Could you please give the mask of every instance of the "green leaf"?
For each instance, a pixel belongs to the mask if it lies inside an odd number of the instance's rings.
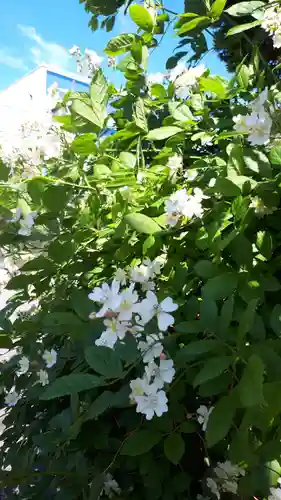
[[[8,181],[10,173],[10,169],[4,163],[0,158],[0,180],[6,182]]]
[[[250,301],[246,308],[243,312],[240,320],[237,335],[237,344],[238,346],[242,346],[244,342],[245,335],[250,331],[253,325],[255,317],[256,311],[256,309],[258,305],[259,299],[255,298],[251,300]]]
[[[74,113],[80,116],[86,120],[90,122],[96,126],[100,129],[103,128],[105,116],[106,116],[106,109],[102,107],[102,108],[98,107],[98,106],[94,108],[85,102],[79,99],[74,99],[72,103],[71,110]]]
[[[169,111],[171,115],[175,120],[184,122],[188,121],[192,121],[194,118],[190,110],[189,106],[186,105],[188,104],[170,101],[169,100],[168,107]]]
[[[200,307],[200,324],[202,325],[202,329],[204,330],[206,329],[210,331],[214,330],[216,326],[218,315],[218,308],[216,302],[208,298],[201,300]]]
[[[112,176],[112,172],[108,166],[103,164],[98,164],[97,162],[94,166],[94,170],[93,175],[95,179],[104,179],[108,178]]]
[[[193,380],[193,386],[195,387],[204,383],[220,375],[229,367],[233,360],[232,356],[219,356],[221,357],[212,358],[206,361],[203,367]]]
[[[226,4],[227,0],[215,0],[211,7],[211,9],[210,13],[211,17],[218,18],[220,17],[223,11]]]
[[[224,11],[233,16],[241,16],[254,14],[256,10],[259,10],[266,5],[264,2],[258,0],[255,0],[251,1],[245,1],[235,4]]]
[[[232,27],[227,33],[226,36],[231,36],[245,31],[253,28],[257,26],[261,25],[262,21],[258,20],[255,21]]]
[[[138,26],[145,31],[147,31],[151,32],[154,26],[154,22],[152,17],[149,12],[146,8],[142,6],[137,4],[134,4],[129,7],[129,13],[131,18],[137,25]]]
[[[263,177],[272,178],[272,171],[270,163],[267,157],[263,152],[256,150],[245,148],[244,151],[244,161],[247,167],[251,170],[259,174]]]
[[[163,140],[176,134],[182,132],[182,129],[179,128],[175,126],[165,126],[163,127],[154,129],[149,131],[149,132],[146,137],[149,141]]]
[[[127,214],[124,218],[125,221],[135,230],[140,233],[151,234],[161,231],[160,227],[154,220],[147,216],[143,214],[139,213],[130,213],[132,214]]]
[[[281,165],[281,146],[277,146],[271,149],[269,154],[270,160],[274,165]]]
[[[221,313],[219,321],[219,331],[221,335],[225,334],[225,332],[227,332],[229,327],[232,320],[234,304],[234,300],[232,296],[231,296],[224,302],[221,311]]]
[[[94,142],[96,138],[96,134],[87,133],[89,134],[85,134],[78,136],[75,137],[71,144],[71,150],[75,153],[83,156],[87,156],[91,154],[96,153],[97,149],[95,142]]]
[[[67,190],[65,186],[55,186],[53,185],[46,189],[43,195],[42,199],[45,206],[49,211],[54,212],[62,212],[65,207],[68,198],[68,194]]]
[[[204,23],[205,24],[210,22],[210,20],[208,17],[204,16],[199,16],[184,24],[183,24],[177,32],[177,35],[180,35],[188,32],[196,28],[202,23]]]
[[[227,197],[235,197],[241,195],[241,191],[240,188],[229,179],[224,177],[218,177],[215,184],[214,189],[221,193],[223,195]]]
[[[201,77],[200,80],[200,87],[203,91],[210,92],[216,95],[220,98],[223,99],[226,97],[227,91],[224,85],[221,80],[217,77]]]
[[[105,107],[108,99],[108,85],[104,75],[101,69],[98,69],[94,74],[90,87],[90,94],[93,107],[94,109],[99,103],[102,107]]]
[[[116,56],[128,51],[131,49],[131,45],[135,39],[135,35],[133,34],[122,34],[115,37],[109,41],[104,51],[107,55],[112,56]]]
[[[79,374],[72,374],[64,376],[58,378],[52,383],[48,387],[40,397],[41,400],[48,400],[57,398],[87,390],[104,385],[104,380],[101,378],[94,375],[77,373]]]
[[[185,443],[181,435],[181,434],[176,433],[172,433],[165,439],[164,444],[164,452],[169,461],[176,465],[179,463],[185,451]]]
[[[133,154],[129,152],[123,151],[125,152],[121,152],[119,158],[122,164],[131,169],[134,169],[136,165],[136,156]]]
[[[238,385],[238,390],[240,399],[243,406],[247,408],[252,406],[264,404],[263,385],[263,374],[265,368],[263,362],[259,356],[252,355],[249,359],[246,367],[243,372],[242,377]]]
[[[184,421],[180,426],[180,432],[186,434],[192,433],[196,432],[197,428],[196,423],[192,421]]]
[[[100,394],[97,398],[91,405],[89,409],[83,419],[84,421],[89,420],[95,419],[102,414],[108,409],[110,408],[113,401],[113,397],[114,395],[115,394],[110,391],[104,391],[104,392]]]
[[[139,430],[129,436],[125,442],[123,446],[120,454],[130,456],[137,456],[146,453],[154,447],[160,441],[162,437],[162,433],[155,431],[143,430]]]
[[[198,358],[200,356],[218,349],[221,345],[219,341],[210,339],[202,339],[202,340],[191,342],[185,346],[180,350],[181,355],[186,358],[187,361]]]
[[[142,98],[138,98],[136,101],[134,112],[134,118],[136,126],[146,133],[148,132],[148,128],[146,116],[145,114],[144,103]]]
[[[210,278],[214,276],[215,273],[216,275],[217,270],[217,266],[211,262],[207,260],[200,260],[195,264],[194,268],[194,272],[195,271],[197,275],[203,278]]]
[[[236,407],[235,403],[234,398],[230,396],[226,396],[220,399],[216,404],[210,415],[208,422],[206,436],[207,443],[210,448],[226,437],[231,427],[236,411]]]
[[[160,99],[164,99],[167,97],[167,93],[165,88],[163,85],[159,84],[155,83],[157,84],[153,84],[150,88],[150,95],[156,97]]]
[[[273,309],[270,316],[270,323],[271,327],[275,333],[278,337],[281,337],[281,306],[280,304],[276,304]]]
[[[40,256],[33,259],[27,262],[21,266],[20,270],[25,272],[32,271],[43,270],[50,273],[55,271],[56,269],[55,265],[47,258],[41,255]]]
[[[12,339],[8,336],[10,335],[6,334],[2,331],[0,331],[0,348],[3,349],[11,349],[13,348],[13,344]]]
[[[228,272],[230,273],[225,273],[218,276],[212,278],[207,281],[203,288],[203,297],[208,297],[214,300],[222,299],[231,295],[236,288],[238,283],[238,278],[236,274]]]
[[[85,349],[85,358],[90,367],[98,373],[105,376],[107,378],[119,378],[123,376],[123,369],[122,364],[118,355],[115,351],[107,347],[99,346],[91,346]]]

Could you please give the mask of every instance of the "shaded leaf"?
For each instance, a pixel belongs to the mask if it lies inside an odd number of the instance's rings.
[[[170,461],[175,464],[175,465],[179,463],[184,453],[185,449],[185,443],[183,439],[180,434],[176,433],[172,433],[165,439],[164,444],[164,452],[169,461]]]
[[[78,393],[85,390],[89,390],[103,385],[104,381],[103,379],[94,375],[86,374],[78,373],[80,374],[72,374],[64,376],[58,378],[52,383],[48,387],[40,397],[41,400],[48,400],[73,394],[74,393]]]

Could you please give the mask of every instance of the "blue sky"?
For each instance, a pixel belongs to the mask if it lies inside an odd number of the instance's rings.
[[[45,63],[55,65],[69,71],[75,71],[75,63],[66,51],[75,44],[83,49],[88,48],[94,50],[101,56],[105,46],[112,36],[124,32],[134,32],[134,25],[128,16],[120,15],[112,33],[106,33],[103,29],[93,33],[87,25],[90,18],[78,0],[9,0],[2,5],[0,24],[0,91],[40,64]],[[150,72],[164,72],[166,59],[170,56],[177,43],[176,39],[172,37],[172,33],[165,37],[160,46],[152,56],[149,68]],[[212,73],[227,76],[226,70],[212,51],[203,62],[211,69]],[[183,6],[183,0],[165,0],[166,7],[178,12],[182,12]]]

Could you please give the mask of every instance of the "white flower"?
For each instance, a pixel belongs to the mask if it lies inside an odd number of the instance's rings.
[[[208,486],[211,491],[218,499],[219,500],[220,498],[220,494],[217,483],[215,481],[213,478],[207,478],[206,481],[207,486]]]
[[[268,88],[266,87],[258,96],[255,100],[250,103],[251,109],[253,112],[257,112],[257,113],[265,111],[264,110],[264,105],[268,99]]]
[[[214,468],[214,471],[218,477],[222,479],[237,478],[240,476],[244,476],[245,474],[245,470],[237,465],[233,464],[229,461],[222,462],[224,463],[219,462],[218,461],[217,466],[218,467]]]
[[[157,72],[159,73],[154,73],[148,74],[147,79],[147,85],[150,86],[154,84],[163,84],[163,83],[165,76],[163,73]]]
[[[147,281],[151,278],[151,271],[149,267],[143,264],[142,264],[138,266],[134,266],[131,270],[131,277],[132,281],[139,283],[143,283]]]
[[[262,199],[258,197],[253,197],[251,203],[249,206],[250,208],[254,208],[255,213],[257,217],[264,217],[265,215],[269,215],[273,213],[274,210],[277,210],[274,208],[270,208],[266,207]]]
[[[45,350],[42,356],[46,364],[46,368],[50,368],[56,364],[57,358],[57,354],[55,350],[53,349],[50,350],[52,351],[46,350]]]
[[[99,68],[103,59],[102,57],[98,56],[98,54],[94,51],[86,48],[85,50],[85,54],[89,61],[93,66],[94,70],[95,69]]]
[[[174,365],[172,359],[164,360],[160,359],[159,366],[153,361],[146,365],[145,370],[146,375],[149,381],[153,380],[153,384],[156,385],[157,389],[162,389],[165,383],[171,383],[174,377],[175,373]]]
[[[189,96],[191,87],[196,84],[197,81],[202,75],[206,70],[205,66],[203,64],[196,67],[187,69],[179,76],[174,80],[175,92],[176,96],[181,99],[185,99]]]
[[[174,303],[171,297],[165,298],[159,305],[156,295],[151,291],[147,291],[146,298],[142,302],[137,305],[137,311],[140,315],[144,323],[148,323],[155,315],[157,316],[159,331],[165,331],[174,323],[174,319],[170,312],[174,312],[178,309],[178,305]]]
[[[232,481],[227,480],[223,482],[221,486],[222,490],[226,492],[229,492],[235,495],[237,494],[238,485],[237,481],[234,480]]]
[[[248,132],[247,119],[250,116],[248,115],[244,115],[238,114],[232,118],[234,122],[234,129],[235,131],[243,133]]]
[[[136,412],[141,413],[145,415],[147,420],[151,420],[153,418],[154,414],[159,417],[164,413],[168,411],[167,401],[168,402],[165,392],[161,390],[153,394],[138,396],[136,396],[135,400],[137,404]]]
[[[116,308],[116,313],[117,311],[119,315],[118,318],[120,321],[130,321],[134,312],[137,312],[136,305],[136,304],[138,300],[138,294],[134,289],[135,284],[131,282],[131,285],[126,289],[122,291],[120,295],[121,299],[121,302],[118,308]]]
[[[196,179],[196,178],[198,175],[198,171],[195,169],[191,169],[187,170],[184,174],[184,178],[189,181],[191,182]]]
[[[16,373],[17,376],[20,376],[28,372],[29,368],[29,359],[25,356],[23,356],[19,361],[19,369]]]
[[[16,389],[12,389],[5,397],[5,404],[10,407],[11,407],[15,406],[20,398],[18,393],[14,390]]]
[[[251,114],[243,115],[238,115],[232,118],[235,124],[234,128],[237,132],[248,133],[248,138],[249,142],[253,145],[261,145],[265,144],[269,141],[272,124],[272,120],[270,116],[264,109],[262,103],[266,101],[267,95],[267,90],[264,90],[259,99],[258,97],[252,104],[253,110]]]
[[[39,378],[39,383],[43,386],[44,386],[48,385],[49,381],[48,375],[47,371],[41,369],[37,374]]]
[[[115,494],[119,495],[121,492],[121,490],[117,482],[110,473],[107,473],[105,477],[105,479],[102,491],[101,490],[101,495],[103,494],[111,498],[115,496]]]
[[[143,379],[139,378],[132,380],[130,383],[131,392],[129,397],[132,402],[136,402],[136,397],[142,396],[145,395],[155,394],[157,391],[157,387],[153,384],[149,384],[148,378],[144,377]]]
[[[188,197],[187,193],[185,189],[181,189],[171,195],[169,199],[165,201],[165,208],[167,223],[168,225],[172,226],[176,225],[179,219],[183,214],[188,201]]]
[[[173,83],[176,79],[177,78],[185,72],[186,68],[185,63],[182,62],[178,62],[175,68],[174,68],[170,71],[169,78]]]
[[[143,362],[145,363],[149,363],[154,360],[154,359],[159,357],[163,350],[163,346],[159,340],[159,335],[156,334],[146,335],[146,341],[140,341],[137,346],[138,348],[141,352],[143,356]]]
[[[206,431],[207,426],[209,418],[210,415],[213,409],[213,407],[210,407],[209,410],[206,406],[202,405],[197,409],[198,416],[197,419],[200,425],[201,423],[202,425],[202,430],[205,431]]]
[[[270,491],[271,495],[268,498],[268,500],[281,500],[281,489],[280,487],[276,488],[272,488],[271,486]]]
[[[261,27],[271,35],[273,40],[273,44],[275,48],[281,48],[281,6],[276,1],[271,1],[267,7],[267,4],[264,13],[264,17]]]
[[[155,290],[155,283],[152,281],[146,281],[148,282],[141,283],[141,288],[143,292],[151,291]]]
[[[79,46],[75,45],[69,50],[69,54],[72,55],[82,54],[81,53]]]
[[[117,318],[111,318],[104,321],[105,326],[108,328],[102,333],[100,338],[95,341],[95,344],[99,346],[105,346],[111,348],[113,348],[118,339],[123,340],[129,328],[129,323],[125,322],[121,323]]]
[[[123,269],[119,268],[118,268],[114,276],[114,278],[115,280],[120,282],[121,285],[126,285],[127,277],[126,273]]]
[[[174,154],[173,156],[169,157],[167,164],[168,169],[169,168],[171,177],[177,173],[179,169],[180,170],[181,170],[183,165],[183,159],[182,155]]]
[[[103,304],[103,306],[100,311],[96,315],[96,317],[102,317],[109,311],[116,311],[120,305],[122,301],[122,297],[119,293],[120,287],[120,281],[113,280],[111,287],[106,283],[102,284],[102,287],[98,287],[94,288],[93,292],[88,295],[91,300],[95,302],[99,302]]]
[[[18,231],[18,234],[24,236],[29,236],[31,233],[31,229],[34,224],[34,221],[37,216],[37,213],[35,212],[31,212],[29,213],[25,213],[24,212],[23,217],[19,222],[21,227]]]
[[[13,222],[11,223],[18,222],[20,218],[22,213],[22,209],[18,207],[17,206],[16,211],[14,217],[11,218],[13,219],[8,219],[7,222]]]

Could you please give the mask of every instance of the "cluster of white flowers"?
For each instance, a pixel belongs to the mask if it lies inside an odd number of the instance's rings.
[[[187,194],[186,189],[182,189],[172,194],[170,198],[165,201],[166,222],[170,226],[175,226],[178,222],[181,217],[191,218],[195,216],[198,217],[202,217],[203,213],[202,200],[208,197],[203,194],[202,190],[198,188],[194,188],[193,194]]]
[[[269,33],[273,40],[273,45],[276,49],[281,48],[281,5],[275,0],[270,0],[268,5],[266,5],[264,13],[264,18],[262,24],[262,28]]]
[[[42,355],[43,361],[44,359],[45,364],[48,369],[52,368],[56,363],[57,359],[57,355],[56,350],[53,349],[49,350],[45,350]],[[10,407],[15,406],[20,398],[20,394],[16,392],[15,387],[14,387],[5,395],[5,404]],[[15,374],[19,377],[25,374],[29,371],[30,366],[30,362],[27,356],[22,356],[18,363],[19,367]],[[35,383],[39,383],[43,386],[48,385],[49,381],[47,370],[41,369],[37,373],[39,380]]]
[[[205,431],[206,431],[208,423],[209,418],[211,413],[213,409],[213,407],[207,408],[206,406],[202,405],[197,409],[198,418],[197,416],[198,423],[202,425],[202,430]]]
[[[131,391],[130,400],[136,404],[136,411],[144,414],[149,421],[155,415],[160,416],[168,410],[166,393],[163,389],[165,384],[171,382],[175,373],[172,359],[166,359],[161,341],[169,326],[173,325],[175,319],[170,313],[176,311],[178,307],[169,296],[159,303],[157,296],[152,290],[156,288],[153,280],[161,271],[161,261],[146,259],[142,264],[133,266],[126,272],[119,268],[111,285],[105,283],[100,287],[96,287],[89,295],[90,299],[101,304],[101,309],[90,317],[105,317],[104,324],[106,329],[94,343],[99,346],[105,346],[113,349],[117,341],[123,341],[127,333],[133,335],[138,341],[137,346],[141,354],[145,369],[144,376],[131,381],[130,385]],[[144,328],[153,318],[157,319],[159,333],[145,335]],[[146,296],[141,299],[140,292],[146,292]]]
[[[77,72],[81,74],[87,78],[91,78],[93,74],[100,66],[104,58],[101,57],[94,51],[86,48],[84,55],[83,55],[79,46],[74,45],[69,51],[70,55],[74,57],[76,61],[77,69],[76,67]]]
[[[272,120],[268,112],[265,110],[264,105],[268,98],[268,90],[267,88],[250,104],[251,113],[246,115],[239,115],[232,117],[235,124],[234,128],[237,132],[246,133],[248,134],[248,139],[251,145],[263,145],[269,142],[272,124]]]
[[[202,64],[201,64],[196,67],[187,68],[184,62],[179,62],[175,68],[170,71],[169,80],[174,83],[175,92],[176,96],[181,99],[186,99],[190,94],[191,88],[196,84],[198,80],[206,71],[206,67]]]
[[[5,123],[5,127],[0,130],[0,139],[1,157],[6,165],[10,167],[12,172],[19,163],[23,164],[24,168],[22,176],[28,178],[40,173],[40,166],[43,159],[47,160],[53,158],[58,158],[62,150],[62,134],[59,123],[53,122],[52,111],[59,98],[55,95],[55,87],[53,86],[48,90],[46,100],[39,106],[31,101],[30,106],[25,110],[21,110],[20,119],[8,119]]]
[[[281,500],[281,478],[279,478],[277,482],[278,483],[278,487],[276,488],[271,487],[270,490],[271,495],[269,495],[268,500]]]
[[[213,478],[209,477],[206,479],[206,483],[209,488],[214,495],[220,500],[221,492],[227,492],[233,494],[237,494],[238,486],[238,481],[241,476],[245,476],[245,470],[237,465],[233,464],[229,461],[222,462],[224,463],[218,462],[218,463],[214,470],[216,477]]]
[[[37,216],[37,212],[23,212],[21,208],[17,208],[15,214],[13,218],[8,220],[7,222],[14,223],[19,222],[20,226],[20,229],[18,230],[18,234],[22,236],[28,236],[31,234],[31,230],[34,224],[35,219]]]

